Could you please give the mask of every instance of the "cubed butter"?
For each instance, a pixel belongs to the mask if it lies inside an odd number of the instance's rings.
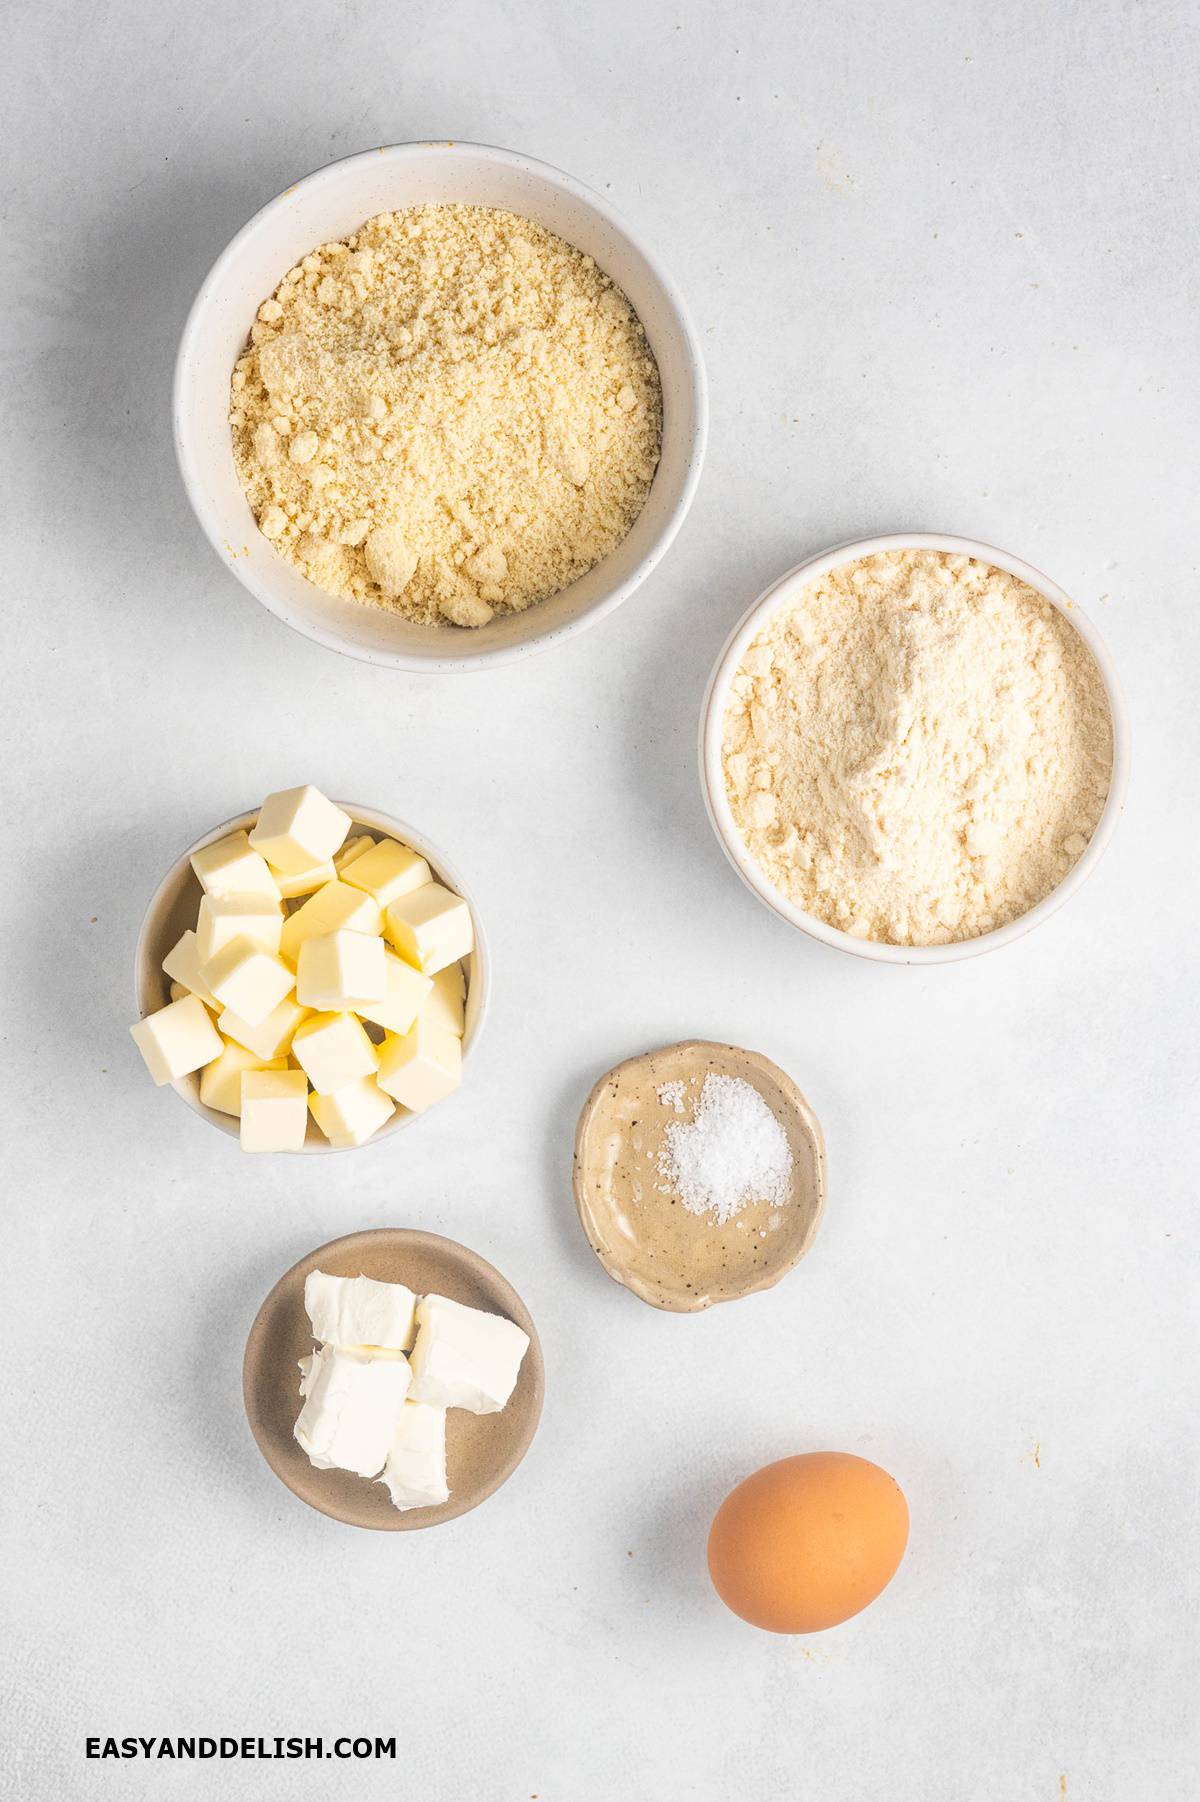
[[[220,1012],[217,1023],[219,1031],[227,1038],[235,1041],[260,1058],[267,1061],[285,1055],[290,1049],[295,1030],[310,1014],[311,1010],[299,1005],[293,994],[284,998],[262,1021],[252,1025],[230,1009]]]
[[[255,895],[279,901],[280,890],[264,857],[251,846],[245,831],[238,831],[192,854],[190,863],[206,894],[219,897]]]
[[[371,897],[338,880],[325,884],[284,921],[279,948],[283,956],[293,964],[297,962],[301,945],[310,937],[326,935],[343,929],[367,935],[380,935],[383,923],[381,910]]]
[[[435,980],[425,976],[391,951],[385,949],[385,985],[383,997],[380,1001],[360,1005],[357,1010],[364,1019],[391,1032],[403,1034],[413,1026],[419,1012],[432,997]]]
[[[386,909],[384,930],[388,939],[403,958],[427,975],[433,975],[449,964],[467,955],[473,948],[473,933],[470,912],[466,902],[438,883],[431,882],[400,897]]]
[[[437,1026],[462,1039],[465,1029],[465,979],[462,963],[455,962],[436,973],[432,980],[432,991],[421,1005],[420,1016],[431,1025]]]
[[[221,1055],[222,1041],[205,1006],[196,996],[190,994],[182,999],[172,1001],[130,1028],[131,1034],[156,1085],[162,1086],[200,1069]]]
[[[348,930],[337,930],[327,934],[308,937],[300,945],[296,968],[296,997],[301,1004],[327,1011],[345,1012],[383,1001],[386,985],[385,947],[382,938]]]
[[[419,1016],[415,1025],[404,1035],[388,1035],[379,1049],[378,1079],[381,1087],[403,1105],[415,1111],[423,1110],[451,1093],[461,1082],[461,1043],[457,1037],[441,1028],[428,1025]]]
[[[245,1070],[284,1070],[287,1066],[285,1057],[268,1060],[261,1059],[241,1044],[225,1038],[222,1054],[202,1069],[200,1080],[200,1099],[207,1107],[234,1116],[241,1116],[241,1076]]]
[[[197,934],[189,928],[182,936],[163,961],[162,968],[165,973],[188,992],[196,995],[208,1008],[217,1010],[219,1005],[200,975],[202,961],[199,955]]]
[[[390,1095],[385,1095],[374,1076],[360,1076],[356,1082],[347,1083],[344,1088],[334,1090],[333,1095],[310,1095],[308,1101],[309,1111],[331,1145],[342,1151],[353,1145],[363,1145],[396,1112],[396,1105]]]
[[[380,1481],[387,1485],[393,1504],[401,1510],[442,1505],[450,1498],[446,1470],[446,1410],[426,1403],[405,1400]]]
[[[315,1339],[335,1346],[408,1351],[414,1340],[416,1295],[403,1284],[378,1281],[365,1276],[339,1277],[315,1269],[307,1275],[304,1288],[304,1303]]]
[[[339,877],[343,874],[348,865],[374,846],[376,840],[368,834],[361,834],[347,840],[334,858],[334,867]]]
[[[294,1426],[294,1436],[316,1468],[344,1468],[364,1477],[377,1477],[387,1458],[411,1381],[410,1367],[404,1357],[370,1358],[327,1344],[322,1346],[304,1378],[304,1405]]]
[[[244,1070],[241,1076],[240,1144],[243,1151],[255,1153],[297,1151],[303,1147],[307,1126],[307,1080],[302,1070],[282,1069]]]
[[[280,895],[286,901],[309,895],[338,877],[333,860],[324,860],[303,871],[288,875],[280,873],[276,878]]]
[[[203,967],[202,974],[223,1009],[228,1009],[252,1026],[259,1024],[291,993],[294,985],[293,973],[280,957],[247,938],[234,938]]]
[[[245,896],[213,897],[204,895],[200,903],[196,930],[196,950],[201,969],[221,950],[236,938],[248,938],[269,952],[279,951],[284,918],[280,904],[265,897]]]
[[[521,1362],[529,1343],[528,1334],[506,1318],[476,1310],[434,1293],[423,1297],[416,1308],[417,1335],[412,1355],[412,1399],[441,1407],[461,1407],[478,1414],[497,1412],[505,1406],[516,1384]]]
[[[249,834],[249,842],[274,869],[284,874],[296,874],[322,862],[331,861],[343,843],[352,825],[351,818],[310,784],[272,794],[263,803],[257,823]]]
[[[355,860],[346,870],[343,880],[367,893],[384,909],[402,896],[432,881],[430,869],[424,857],[394,840],[384,839]]]
[[[378,1052],[359,1021],[353,1014],[342,1012],[317,1012],[296,1027],[291,1046],[291,1055],[302,1068],[319,1096],[328,1096],[367,1075],[374,1077],[378,1066]],[[317,1115],[318,1123],[325,1130],[321,1117]]]

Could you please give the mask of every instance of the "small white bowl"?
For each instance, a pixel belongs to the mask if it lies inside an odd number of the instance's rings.
[[[189,861],[195,852],[231,833],[251,829],[258,819],[258,808],[217,825],[183,853],[168,870],[146,909],[135,952],[135,996],[140,1018],[168,1003],[170,982],[161,963],[184,931],[195,926],[202,890]],[[490,960],[478,910],[460,875],[439,850],[409,825],[388,815],[341,800],[336,804],[352,817],[356,829],[399,840],[426,858],[436,879],[469,902],[474,930],[474,950],[466,960],[465,1032],[463,1042],[464,1084],[468,1059],[483,1030],[490,994]],[[322,1153],[369,1148],[422,1116],[398,1107],[394,1115],[360,1147],[337,1147],[330,1144],[310,1117],[302,1153]],[[195,1112],[230,1137],[239,1137],[238,1119],[208,1107],[201,1102],[199,1071],[170,1085]]]
[[[705,695],[700,726],[701,783],[708,815],[725,855],[746,884],[773,913],[815,939],[853,955],[884,963],[928,966],[962,960],[1010,944],[1050,917],[1084,882],[1097,865],[1111,837],[1124,804],[1130,760],[1130,728],[1113,661],[1094,626],[1063,590],[1034,567],[1006,552],[968,538],[926,533],[897,533],[841,544],[789,570],[765,591],[740,620],[720,653]],[[1112,721],[1113,761],[1108,798],[1094,833],[1082,855],[1053,891],[1018,919],[972,939],[931,946],[903,946],[856,938],[802,911],[767,879],[744,845],[728,803],[721,756],[724,717],[729,689],[745,651],[769,618],[798,595],[807,584],[835,568],[875,554],[906,549],[920,549],[962,554],[1005,570],[1033,588],[1066,616],[1094,656],[1105,688]]]
[[[643,239],[597,194],[553,167],[505,150],[472,144],[434,142],[387,146],[343,159],[292,185],[255,215],[221,254],[202,285],[184,328],[175,371],[173,406],[174,438],[183,481],[196,516],[215,549],[250,593],[287,624],[319,643],[371,663],[417,671],[451,672],[507,662],[544,648],[611,612],[650,574],[670,545],[691,503],[699,478],[707,434],[707,387],[700,344],[680,294]],[[230,379],[260,304],[301,257],[321,243],[345,237],[374,215],[418,205],[460,203],[514,211],[543,225],[586,253],[627,295],[642,323],[660,371],[664,413],[661,457],[645,506],[625,540],[595,567],[557,595],[521,613],[506,615],[476,630],[416,625],[394,612],[328,594],[309,582],[262,537],[237,477],[228,420]]]

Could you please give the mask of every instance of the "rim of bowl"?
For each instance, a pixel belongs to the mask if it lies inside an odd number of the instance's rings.
[[[699,743],[701,786],[709,821],[729,862],[751,891],[778,917],[822,943],[855,956],[882,963],[928,966],[958,961],[1008,946],[1051,917],[1091,875],[1108,845],[1125,802],[1130,767],[1130,726],[1115,664],[1094,624],[1066,592],[1036,567],[1004,550],[964,536],[922,532],[896,532],[840,543],[792,567],[768,586],[737,622],[721,650],[708,683],[701,712]],[[720,748],[726,697],[744,652],[766,619],[784,605],[788,594],[836,567],[877,553],[905,549],[924,549],[963,554],[999,567],[1026,583],[1065,615],[1091,652],[1104,685],[1112,723],[1113,757],[1108,796],[1095,830],[1084,851],[1054,890],[1017,919],[972,939],[930,946],[906,946],[859,939],[802,911],[764,876],[743,845],[727,801]]]
[[[463,1036],[463,1066],[477,1045],[487,1018],[491,994],[491,961],[486,937],[472,893],[463,883],[457,869],[427,837],[400,820],[374,809],[339,800],[335,804],[350,815],[355,825],[392,835],[426,858],[437,875],[466,900],[471,912],[474,940],[466,997],[477,994],[475,1014]],[[142,971],[164,974],[151,942],[153,921],[166,891],[183,875],[193,853],[233,832],[246,829],[258,819],[259,808],[242,812],[205,833],[172,862],[147,903],[138,933],[134,962],[134,998],[140,1020],[146,1016]],[[281,1154],[289,1156],[361,1151],[372,1147],[423,1117],[421,1112],[397,1109],[390,1119],[360,1146],[336,1146],[324,1140],[306,1141],[297,1151]],[[167,1085],[196,1115],[231,1138],[239,1137],[238,1119],[206,1107],[199,1098],[198,1072]]]
[[[416,161],[432,152],[460,152],[529,173],[566,192],[596,213],[639,254],[662,289],[675,327],[685,348],[695,426],[680,494],[657,537],[633,571],[579,617],[518,644],[476,653],[468,660],[452,655],[416,659],[400,649],[384,653],[349,645],[336,632],[318,624],[295,620],[287,607],[250,569],[233,566],[232,572],[251,595],[292,630],[330,650],[373,665],[421,673],[468,673],[518,661],[544,650],[608,616],[644,582],[669,550],[692,504],[703,467],[708,435],[708,384],[700,341],[680,289],[642,235],[596,191],[553,165],[498,146],[455,140],[418,140],[385,145],[341,157],[292,182],[258,209],[222,250],[204,278],[187,315],[175,360],[172,391],[172,434],[178,467],[187,497],[202,530],[225,567],[224,538],[203,497],[203,488],[193,467],[188,436],[181,423],[190,413],[192,347],[201,319],[244,243],[268,224],[277,209],[299,190],[330,181],[349,164]]]

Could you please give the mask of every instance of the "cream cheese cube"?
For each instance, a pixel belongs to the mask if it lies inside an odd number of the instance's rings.
[[[528,1335],[508,1319],[471,1308],[434,1293],[423,1297],[416,1308],[417,1336],[411,1359],[413,1377],[411,1399],[442,1407],[461,1407],[478,1414],[499,1412],[511,1397],[529,1341]]]
[[[386,987],[385,947],[382,938],[343,929],[309,937],[300,944],[296,967],[296,996],[300,1004],[328,1011],[343,1012],[381,1001]]]
[[[230,1010],[252,1026],[260,1024],[293,991],[294,975],[281,958],[247,938],[239,937],[227,945],[203,966],[202,974],[223,1009]]]
[[[441,1505],[450,1498],[446,1472],[446,1411],[426,1403],[405,1400],[380,1481],[387,1485],[393,1504],[401,1510]]]
[[[284,919],[280,904],[264,897],[246,896],[211,897],[205,894],[200,903],[196,931],[196,948],[201,970],[226,946],[236,938],[248,938],[271,953],[279,950]]]
[[[345,870],[344,881],[368,893],[384,910],[401,896],[432,881],[430,867],[423,856],[393,840],[384,839],[357,858]]]
[[[197,996],[206,1006],[215,1011],[219,1011],[219,1005],[200,975],[202,960],[199,956],[197,934],[189,929],[183,933],[180,939],[163,960],[162,967],[164,973],[185,990]]]
[[[319,1128],[333,1146],[340,1149],[359,1146],[367,1141],[395,1113],[395,1102],[380,1089],[375,1075],[365,1075],[327,1095],[314,1094],[309,1097],[309,1108]]]
[[[400,897],[386,909],[384,929],[387,937],[401,957],[427,975],[433,975],[449,964],[467,955],[473,949],[473,932],[469,908],[464,900],[436,882],[431,882]]]
[[[245,831],[239,831],[202,849],[191,856],[192,867],[206,894],[218,897],[255,895],[279,901],[280,890],[264,857],[251,846]]]
[[[403,1357],[369,1358],[329,1345],[323,1345],[305,1379],[305,1403],[295,1424],[294,1437],[317,1469],[343,1468],[365,1477],[377,1477],[387,1458],[411,1381],[410,1367]]]
[[[301,945],[310,937],[327,935],[340,930],[349,930],[368,935],[380,935],[383,923],[381,911],[370,896],[339,881],[325,884],[284,921],[279,948],[283,956],[293,964],[297,962]]]
[[[231,1009],[220,1012],[217,1023],[219,1031],[227,1038],[235,1041],[260,1058],[267,1061],[288,1054],[296,1028],[310,1016],[311,1010],[299,1005],[293,995],[287,995],[262,1021],[252,1025]]]
[[[237,1117],[241,1114],[241,1076],[245,1070],[284,1070],[287,1066],[284,1057],[268,1060],[260,1058],[240,1044],[226,1038],[221,1055],[203,1068],[200,1079],[200,1098],[203,1104],[215,1110]]]
[[[279,873],[276,878],[280,895],[286,901],[309,895],[326,884],[337,879],[337,873],[332,860],[324,860],[303,871],[289,875]]]
[[[378,1281],[365,1276],[337,1277],[315,1269],[305,1278],[304,1303],[315,1339],[340,1347],[383,1349],[405,1352],[412,1346],[415,1328],[416,1295],[403,1284]]]
[[[189,994],[183,999],[172,1001],[130,1028],[131,1035],[156,1085],[161,1086],[175,1081],[206,1065],[221,1055],[222,1041],[205,1006],[196,996]]]
[[[351,863],[375,845],[376,840],[368,834],[361,834],[347,840],[333,859],[335,870],[340,878]]]
[[[244,1070],[241,1077],[240,1143],[243,1151],[255,1153],[297,1151],[303,1147],[307,1126],[307,1080],[303,1071],[285,1068]]]
[[[462,1038],[465,1031],[465,1002],[466,986],[462,963],[455,962],[437,973],[432,979],[432,990],[421,1006],[420,1015],[426,1022]]]
[[[390,950],[385,950],[385,985],[383,998],[376,1002],[359,1004],[357,1010],[364,1019],[391,1032],[402,1034],[410,1030],[419,1012],[431,997],[435,980],[424,976]]]
[[[382,1088],[405,1106],[415,1111],[422,1111],[451,1093],[461,1082],[461,1043],[455,1035],[425,1022],[419,1017],[407,1034],[387,1036],[379,1050],[378,1080]]]
[[[351,818],[310,784],[272,794],[263,803],[257,823],[248,835],[250,843],[274,869],[286,875],[299,873],[318,863],[331,860],[342,845],[352,825]]]
[[[327,1096],[367,1075],[374,1077],[378,1066],[378,1052],[359,1021],[353,1014],[342,1012],[317,1012],[300,1024],[293,1035],[290,1053],[308,1077],[318,1095]]]

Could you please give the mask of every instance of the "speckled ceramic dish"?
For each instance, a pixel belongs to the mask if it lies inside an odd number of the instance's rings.
[[[580,1116],[575,1145],[574,1191],[581,1222],[592,1248],[609,1275],[649,1304],[668,1311],[693,1312],[773,1286],[793,1267],[812,1244],[825,1202],[824,1146],[819,1123],[793,1080],[759,1053],[717,1043],[689,1041],[635,1057],[613,1068],[596,1084]],[[682,1083],[684,1105],[695,1101],[709,1072],[740,1078],[756,1089],[786,1132],[793,1159],[792,1193],[786,1205],[751,1202],[724,1225],[689,1212],[667,1188],[657,1166],[666,1127],[682,1116],[659,1092],[667,1084]]]
[[[544,1392],[544,1366],[536,1328],[520,1297],[500,1274],[474,1251],[438,1235],[406,1228],[359,1231],[316,1249],[290,1268],[266,1297],[249,1333],[243,1367],[244,1402],[252,1434],[271,1469],[294,1494],[320,1512],[351,1525],[387,1531],[409,1531],[442,1524],[475,1508],[505,1483],[527,1452],[539,1422]],[[379,1281],[402,1282],[417,1293],[436,1292],[471,1307],[506,1316],[528,1333],[530,1341],[512,1397],[500,1413],[479,1415],[452,1408],[447,1415],[447,1471],[450,1495],[445,1505],[397,1511],[383,1485],[346,1471],[315,1469],[292,1435],[300,1407],[298,1360],[315,1349],[303,1298],[305,1278],[315,1268],[337,1276],[365,1275]]]

